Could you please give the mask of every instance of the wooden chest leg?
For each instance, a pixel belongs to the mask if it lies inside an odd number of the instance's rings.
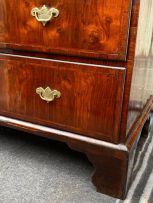
[[[69,146],[73,149],[80,151],[86,154],[89,160],[93,165],[95,169],[95,170],[92,177],[92,181],[96,188],[98,192],[100,192],[117,198],[124,199],[126,195],[127,190],[130,177],[130,175],[133,164],[130,159],[130,155],[126,147],[127,146],[121,145],[121,149],[120,150],[120,145],[115,149],[110,147],[104,146],[98,146],[93,144],[85,143],[79,146],[80,148],[73,143],[70,143]]]
[[[106,152],[104,151],[100,152],[102,153],[98,153],[92,154],[94,153],[88,153],[87,155],[92,164],[94,165],[95,169],[94,173],[92,177],[92,181],[96,188],[98,192],[104,193],[112,196],[118,198],[124,199],[126,194],[128,179],[127,181],[128,175],[129,162],[128,153],[126,152],[119,153],[117,152],[112,153],[112,150]]]

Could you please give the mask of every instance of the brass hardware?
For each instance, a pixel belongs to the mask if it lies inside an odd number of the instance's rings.
[[[47,8],[44,4],[41,9],[40,9],[36,7],[32,9],[31,14],[33,16],[37,19],[37,21],[41,22],[45,27],[46,23],[53,19],[53,18],[58,17],[59,13],[59,10],[54,8],[49,8],[51,9]]]
[[[60,98],[61,97],[61,93],[59,91],[55,90],[53,90],[49,87],[45,88],[45,89],[41,87],[39,87],[36,89],[36,93],[40,96],[40,98],[48,103],[53,101],[57,98]]]

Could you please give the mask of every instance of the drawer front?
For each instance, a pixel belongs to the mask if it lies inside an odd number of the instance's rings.
[[[44,125],[77,133],[96,138],[112,142],[117,142],[121,111],[122,107],[122,99],[124,83],[125,69],[118,69],[99,66],[98,67],[85,64],[74,64],[57,61],[47,61],[35,59],[29,59],[1,56],[0,59],[0,90],[1,94],[0,99],[0,114]],[[44,90],[49,86],[52,91],[48,89]]]
[[[126,55],[129,25],[131,5],[131,0],[65,0],[10,0],[0,0],[0,48],[7,48],[38,51],[50,53],[54,53],[78,56],[92,57],[110,59],[114,59],[125,60]],[[56,12],[53,17],[51,11],[49,14],[47,9],[51,9],[52,8],[59,10],[59,16]],[[34,16],[32,16],[31,12],[33,8],[38,8],[32,11]],[[44,14],[42,16],[41,10],[42,6]],[[46,10],[44,9],[43,5],[46,5]],[[47,22],[50,18],[52,19],[48,22]]]

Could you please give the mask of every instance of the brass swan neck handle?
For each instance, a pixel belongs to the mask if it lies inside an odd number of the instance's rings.
[[[49,87],[45,88],[45,89],[41,87],[39,87],[36,89],[36,93],[40,96],[40,98],[48,103],[53,101],[57,98],[60,98],[61,96],[61,92],[57,91],[58,90],[53,90]]]
[[[44,4],[42,7],[42,8],[39,9],[38,7],[33,8],[31,11],[31,15],[35,17],[38,22],[40,22],[45,26],[47,23],[48,22],[53,19],[53,18],[58,17],[59,13],[59,10],[55,8],[49,8],[51,9],[47,8]]]

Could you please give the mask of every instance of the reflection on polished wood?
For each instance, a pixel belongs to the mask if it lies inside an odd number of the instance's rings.
[[[129,130],[133,123],[140,115],[141,111],[142,111],[147,100],[150,96],[151,95],[153,95],[153,1],[151,0],[141,0],[140,9],[140,14],[138,28],[137,41],[135,57],[135,61],[133,70],[133,74],[131,90],[129,109],[128,122],[128,126],[127,131]]]
[[[51,0],[11,0],[0,0],[0,93],[0,125],[14,128],[38,135],[65,142],[73,149],[85,153],[95,168],[92,180],[98,191],[120,198],[124,199],[130,185],[132,170],[134,163],[135,153],[141,134],[141,129],[143,134],[149,134],[151,119],[151,111],[153,103],[153,0]],[[36,7],[41,9],[44,4],[48,8],[55,8],[59,10],[60,15],[49,22],[44,26],[35,19],[31,14],[31,10]],[[44,98],[47,101],[55,99],[53,102],[44,102]],[[54,98],[56,92],[56,98],[60,95],[59,100]]]
[[[69,55],[101,58],[120,59],[126,59],[127,44],[129,24],[131,4],[131,0],[89,0],[49,0],[43,1],[45,0],[11,0],[11,5],[9,0],[0,0],[0,47],[11,48],[21,50],[31,50],[39,52],[48,52]],[[44,27],[31,16],[31,10],[35,7],[41,8],[44,4],[49,8],[53,7],[59,10],[60,14],[57,18],[55,18]]]
[[[105,67],[101,66],[99,67],[86,66],[83,64],[78,65],[74,63],[72,64],[51,61],[34,60],[32,59],[27,62],[25,58],[11,57],[5,56],[0,56],[0,85],[1,89],[0,106],[0,111],[2,115],[14,117],[19,119],[21,118],[27,121],[36,122],[40,124],[86,135],[87,136],[111,142],[118,142],[118,137],[119,125],[122,106],[122,99],[125,74],[125,69],[119,69],[112,67]],[[61,92],[61,98],[54,101],[48,104],[40,99],[35,90],[41,85],[45,87],[50,86],[54,89],[55,88]],[[108,86],[109,88],[109,95],[108,92]],[[20,84],[22,80],[22,85]]]

